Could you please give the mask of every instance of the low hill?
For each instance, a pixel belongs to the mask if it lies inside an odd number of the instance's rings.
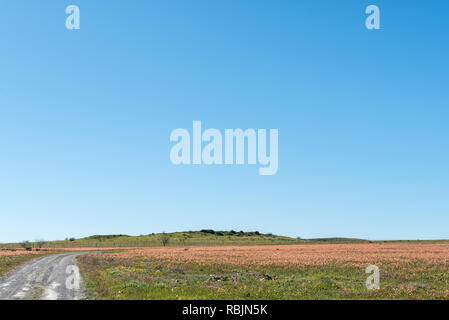
[[[274,245],[297,244],[328,243],[359,243],[368,242],[368,240],[359,239],[339,238],[306,239],[294,238],[284,236],[274,235],[270,233],[264,234],[257,231],[250,232],[238,231],[217,231],[209,229],[205,229],[198,231],[192,231],[168,233],[153,233],[145,235],[133,236],[123,234],[111,235],[95,235],[79,239],[71,238],[66,238],[66,240],[45,242],[42,247],[52,248],[103,247],[116,247],[165,246],[192,246],[237,245]],[[5,248],[20,247],[20,244],[6,244],[0,246]],[[37,244],[30,243],[36,248]]]
[[[194,231],[167,233],[153,233],[145,235],[136,236],[124,235],[95,235],[84,238],[61,241],[55,241],[47,243],[47,246],[76,247],[116,247],[139,246],[184,246],[207,245],[253,245],[276,244],[289,244],[302,242],[296,239],[288,237],[269,234],[263,234],[256,231],[252,232],[236,231],[217,231],[209,229],[204,229],[199,231]]]

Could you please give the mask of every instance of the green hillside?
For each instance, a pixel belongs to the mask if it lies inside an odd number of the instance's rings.
[[[296,239],[284,236],[279,236],[271,234],[263,234],[256,231],[252,232],[236,231],[218,231],[206,229],[204,230],[183,232],[150,234],[137,236],[131,236],[122,234],[114,235],[95,235],[79,239],[71,238],[65,240],[44,242],[42,248],[98,247],[118,247],[141,246],[186,246],[209,245],[267,245],[307,243],[307,240]],[[13,244],[4,244],[0,246],[5,248],[20,247],[19,243]]]

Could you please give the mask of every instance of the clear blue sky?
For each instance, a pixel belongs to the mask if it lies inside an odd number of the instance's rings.
[[[39,238],[51,239],[113,233],[142,234],[211,228],[216,229],[255,230],[302,237],[342,236],[375,239],[402,239],[449,238],[449,32],[449,1],[361,1],[258,1],[254,0],[206,1],[125,1],[49,0],[43,1],[3,0],[0,8],[0,242]],[[275,176],[258,176],[258,166],[173,166],[170,161],[170,132],[176,128],[191,128],[193,120],[201,120],[206,128],[279,128],[279,170]],[[371,32],[365,28],[365,7],[372,3],[381,8],[381,30]],[[68,31],[65,27],[65,7],[71,4],[79,5],[81,12],[81,31]]]

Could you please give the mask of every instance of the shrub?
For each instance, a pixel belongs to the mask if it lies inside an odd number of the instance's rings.
[[[161,238],[161,241],[164,247],[167,246],[168,242],[169,244],[170,237],[166,234],[164,233]]]

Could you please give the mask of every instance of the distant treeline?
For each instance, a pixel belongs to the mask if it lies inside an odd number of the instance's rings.
[[[274,237],[274,235],[270,233],[268,234],[263,234],[258,231],[250,232],[239,231],[239,232],[233,230],[229,231],[217,231],[209,229],[203,229],[199,231],[200,233],[216,235],[217,236],[249,236],[247,237],[256,236],[261,236]],[[195,233],[195,231],[189,231],[189,233]]]

